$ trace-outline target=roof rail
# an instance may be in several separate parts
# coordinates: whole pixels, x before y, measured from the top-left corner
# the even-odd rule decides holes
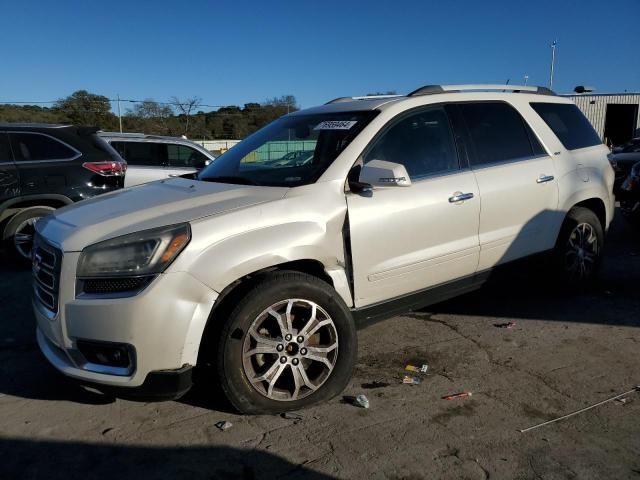
[[[469,91],[511,91],[515,93],[522,92],[545,95],[554,95],[556,93],[546,87],[533,86],[489,84],[465,84],[463,85],[428,85],[420,88],[408,94],[409,97],[442,93],[460,92]]]
[[[106,131],[100,130],[99,133],[100,135],[109,136],[131,137],[145,137],[145,133],[135,132],[126,132]]]
[[[391,94],[387,95],[375,95],[361,96],[343,97],[339,97],[332,100],[324,104],[326,105],[337,103],[341,103],[354,101],[361,100],[369,100],[382,99],[402,97],[404,95]]]

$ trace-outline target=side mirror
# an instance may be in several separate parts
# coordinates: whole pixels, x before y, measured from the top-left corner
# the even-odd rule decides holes
[[[380,160],[372,160],[364,165],[360,172],[359,181],[364,184],[368,184],[374,187],[410,187],[412,183],[404,165],[392,162]]]

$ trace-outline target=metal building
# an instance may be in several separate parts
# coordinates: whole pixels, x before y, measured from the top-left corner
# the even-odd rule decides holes
[[[640,137],[640,93],[596,94],[595,93],[565,95],[572,99],[589,120],[606,145],[614,146],[623,144],[635,137]]]

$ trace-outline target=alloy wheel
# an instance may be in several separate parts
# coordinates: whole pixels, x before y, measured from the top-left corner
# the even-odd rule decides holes
[[[338,334],[334,322],[327,312],[314,302],[303,299],[287,299],[273,304],[256,317],[245,336],[243,344],[243,369],[250,383],[259,393],[270,399],[280,401],[294,401],[307,397],[319,389],[330,376],[336,365],[338,354]]]
[[[600,248],[597,235],[594,228],[589,223],[578,223],[571,232],[568,239],[566,248],[565,257],[567,271],[576,276],[582,279],[588,278],[595,269],[599,254]]]
[[[30,260],[32,256],[33,240],[35,232],[35,223],[42,217],[32,217],[20,223],[16,229],[13,238],[14,246],[17,252],[25,259]]]

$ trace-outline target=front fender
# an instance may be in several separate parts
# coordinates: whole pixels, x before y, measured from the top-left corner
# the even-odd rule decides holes
[[[311,222],[296,222],[259,228],[227,238],[205,249],[194,260],[190,269],[191,274],[217,292],[221,292],[235,281],[255,272],[289,262],[304,260],[313,260],[323,265],[326,273],[332,279],[334,287],[348,306],[353,303],[346,273],[344,269],[344,252],[342,242],[341,229],[330,233],[325,226]]]

